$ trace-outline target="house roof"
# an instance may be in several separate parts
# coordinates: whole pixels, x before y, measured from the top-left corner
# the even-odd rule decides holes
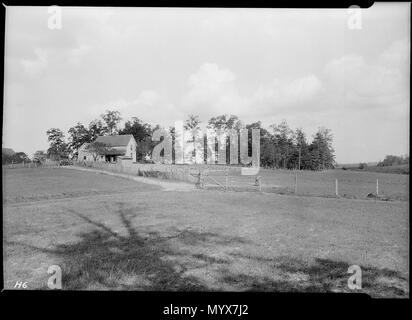
[[[126,148],[112,148],[103,152],[104,155],[122,155],[126,154]]]
[[[103,143],[111,147],[118,146],[126,146],[133,137],[133,135],[129,134],[125,135],[120,135],[104,136],[100,136],[94,141],[98,142]]]
[[[85,143],[79,148],[79,152],[81,150],[85,150],[90,143]]]

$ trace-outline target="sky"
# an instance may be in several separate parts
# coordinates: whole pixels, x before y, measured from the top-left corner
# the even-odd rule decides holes
[[[176,120],[185,120],[188,114],[197,114],[204,125],[211,117],[223,114],[236,114],[245,124],[260,121],[265,127],[286,120],[291,128],[303,128],[309,141],[320,126],[331,129],[334,137],[333,145],[338,163],[372,162],[382,160],[386,154],[409,154],[410,3],[376,3],[370,8],[354,12],[347,9],[260,9],[61,7],[61,28],[48,28],[54,12],[49,13],[48,7],[6,7],[5,72],[3,122],[3,146],[32,155],[37,150],[46,150],[48,146],[46,131],[50,128],[59,128],[65,132],[79,121],[85,125],[108,110],[119,110],[124,121],[136,117],[153,125],[172,126]]]

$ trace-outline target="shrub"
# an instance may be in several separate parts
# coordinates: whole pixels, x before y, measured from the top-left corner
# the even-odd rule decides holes
[[[64,159],[59,162],[59,166],[64,166],[73,165],[73,162],[67,159]]]

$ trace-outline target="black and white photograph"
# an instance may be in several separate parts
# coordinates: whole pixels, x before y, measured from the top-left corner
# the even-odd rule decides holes
[[[7,291],[101,291],[241,293],[246,292],[343,295],[362,294],[375,299],[409,298],[409,181],[411,2],[376,2],[366,9],[355,5],[344,8],[165,7],[102,6],[18,6],[4,4],[4,79],[2,145],[3,288]],[[252,311],[247,304],[190,306],[165,303],[157,318],[211,316],[250,315]]]

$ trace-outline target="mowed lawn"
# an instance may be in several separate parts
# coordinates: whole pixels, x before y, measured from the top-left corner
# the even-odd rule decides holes
[[[409,297],[409,234],[408,201],[379,201],[307,197],[249,192],[227,192],[215,190],[165,191],[159,186],[149,185],[112,176],[63,168],[49,169],[31,169],[8,169],[3,172],[4,275],[6,288],[13,288],[17,281],[27,282],[30,289],[47,289],[48,267],[57,263],[63,270],[63,289],[86,290],[203,290],[244,291],[353,292],[347,287],[349,265],[359,265],[362,270],[362,291],[376,297]]]

